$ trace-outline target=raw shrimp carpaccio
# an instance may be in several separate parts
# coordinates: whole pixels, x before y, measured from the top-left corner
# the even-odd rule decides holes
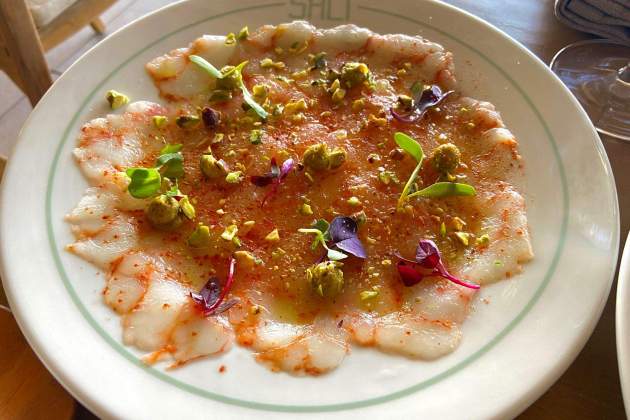
[[[491,104],[462,96],[457,91],[452,55],[439,45],[416,36],[379,35],[350,24],[322,31],[304,22],[263,27],[242,40],[231,43],[223,36],[204,36],[147,64],[147,69],[165,103],[135,102],[119,113],[92,120],[83,126],[74,155],[91,186],[67,218],[77,239],[68,249],[108,273],[102,298],[122,319],[124,343],[147,352],[146,362],[168,359],[176,366],[201,357],[228,351],[235,343],[252,349],[258,360],[274,370],[315,375],[337,368],[355,344],[418,359],[434,359],[456,350],[475,291],[434,275],[411,287],[403,286],[396,268],[396,252],[411,257],[420,238],[436,241],[449,272],[467,281],[484,285],[518,273],[522,264],[532,258],[524,200],[517,186],[524,170],[515,139]],[[129,179],[123,172],[130,167],[152,167],[165,144],[183,144],[184,171],[178,185],[196,207],[196,218],[171,231],[156,230],[148,223],[144,211],[150,199],[134,199],[127,191]],[[477,190],[475,196],[411,200],[403,211],[395,211],[398,197],[416,162],[396,149],[392,134],[401,130],[417,140],[427,154],[446,140],[457,145],[462,155],[458,175]],[[311,249],[312,237],[297,231],[315,220],[353,214],[361,209],[367,218],[358,233],[367,253],[366,260],[351,256],[343,261],[344,289],[332,299],[319,296],[305,280],[305,270],[322,258],[322,248]],[[229,101],[211,105],[221,116],[220,124],[183,129],[172,122],[179,116],[206,106],[216,81],[187,58],[195,53],[219,68],[249,60],[242,74],[246,87],[263,84],[270,103],[284,105],[305,99],[298,118],[284,111],[261,125],[249,123],[239,91]],[[279,186],[256,186],[247,179],[269,172],[271,158],[300,160],[307,146],[323,142],[348,152],[344,165],[308,179],[302,166],[288,174]],[[231,224],[239,227],[240,248],[256,258],[237,258],[236,271],[229,297],[239,301],[226,312],[207,315],[191,297],[212,275],[224,281],[235,245],[219,236]],[[330,93],[318,84],[324,73],[309,64],[319,52],[326,52],[327,68],[338,69],[346,62],[366,62],[372,75],[372,85],[350,88],[341,102],[332,102]],[[393,119],[390,110],[415,81],[456,91],[418,122],[406,123]],[[236,185],[203,178],[198,159],[210,147],[215,156],[243,172],[244,180]],[[209,227],[212,241],[205,249],[190,248],[186,241],[199,222]],[[435,181],[436,173],[425,163],[418,181],[427,185]],[[471,238],[486,238],[464,246],[451,231],[464,229]],[[260,145],[250,142],[251,129],[264,130]],[[158,128],[152,117],[167,116],[169,123]],[[280,66],[260,66],[265,57]],[[272,241],[265,237],[276,228],[279,236]],[[313,214],[297,211],[308,203]],[[365,291],[377,291],[364,300],[359,296]]]

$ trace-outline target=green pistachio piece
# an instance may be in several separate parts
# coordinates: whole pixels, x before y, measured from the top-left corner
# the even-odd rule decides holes
[[[225,44],[227,45],[231,45],[235,43],[236,41],[236,36],[234,33],[230,33],[226,35]]]
[[[235,184],[240,183],[243,179],[243,175],[242,171],[234,171],[228,173],[225,178],[226,182],[233,184]]]
[[[379,292],[375,290],[364,290],[366,291],[361,291],[359,295],[361,301],[366,301],[374,298],[378,296]]]
[[[312,209],[310,205],[306,203],[304,203],[300,206],[299,211],[299,213],[302,215],[309,216],[307,215],[312,215],[313,213]]]
[[[187,242],[189,246],[194,248],[198,248],[209,247],[211,240],[209,227],[199,223],[199,224],[189,237]]]
[[[119,108],[125,105],[129,102],[129,98],[125,95],[121,93],[114,90],[109,90],[106,94],[106,98],[109,104],[111,109],[114,110]]]
[[[233,241],[236,236],[238,232],[238,228],[236,225],[232,224],[232,225],[227,226],[224,231],[221,235],[221,238],[227,241]]]
[[[232,99],[232,91],[230,90],[216,89],[211,92],[209,99],[208,99],[210,103],[217,103],[226,102]]]
[[[341,71],[341,75],[340,77],[343,84],[349,88],[356,86],[365,82],[369,80],[371,76],[370,71],[367,65],[363,63],[355,62],[348,62],[343,65]]]
[[[227,65],[229,66],[224,66],[221,70],[223,77],[216,80],[216,89],[230,91],[232,91],[239,88],[240,76],[240,72],[236,70],[235,66]]]
[[[262,143],[263,134],[264,134],[263,130],[259,129],[253,129],[255,130],[251,130],[249,139],[251,144],[256,145],[258,145]]]
[[[352,206],[360,206],[361,204],[361,202],[359,198],[355,196],[351,196],[347,201],[348,204]]]
[[[266,235],[265,240],[265,241],[270,242],[279,242],[280,240],[278,229],[275,229],[270,232],[270,233]]]
[[[476,245],[484,247],[489,245],[490,241],[489,235],[488,234],[484,234],[479,237],[475,240]]]
[[[325,261],[309,267],[306,271],[306,280],[317,294],[322,297],[333,298],[342,291],[344,284],[344,277],[342,269],[343,263],[336,261]]]
[[[196,211],[194,207],[190,201],[187,196],[183,196],[179,201],[180,208],[183,215],[190,220],[194,220],[196,213]]]
[[[221,160],[222,159],[217,160],[213,155],[209,154],[203,154],[200,159],[200,167],[201,171],[206,178],[213,179],[223,177],[228,173],[228,167],[225,161]]]
[[[164,127],[168,122],[168,118],[165,116],[159,115],[157,115],[152,117],[152,121],[155,127],[159,129],[160,128]]]
[[[335,169],[341,166],[346,160],[347,154],[345,150],[341,148],[337,147],[330,152],[328,156],[329,160],[329,165],[330,169]]]
[[[237,38],[239,41],[243,41],[247,39],[249,36],[249,31],[247,26],[244,26],[239,32],[237,36]]]
[[[187,129],[192,128],[198,125],[200,121],[200,120],[199,116],[193,115],[181,115],[176,118],[176,123],[180,128],[184,128]]]
[[[454,232],[455,237],[457,238],[462,245],[467,246],[469,245],[470,234],[469,233],[461,232]]]
[[[413,105],[413,100],[410,96],[406,95],[399,95],[397,99],[398,101],[399,107],[407,111],[412,109]]]
[[[341,102],[344,98],[346,94],[346,90],[341,88],[338,88],[333,91],[331,98],[333,102],[337,104]]]

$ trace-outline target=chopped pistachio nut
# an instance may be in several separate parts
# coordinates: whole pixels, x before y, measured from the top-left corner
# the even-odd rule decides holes
[[[203,175],[207,178],[211,179],[223,177],[227,174],[229,169],[226,162],[221,159],[217,160],[212,154],[206,153],[201,156],[200,161],[200,168]]]
[[[440,229],[440,233],[441,237],[446,237],[446,232],[447,234],[446,227],[446,226],[444,222],[441,222]]]
[[[404,69],[399,69],[396,74],[401,77],[405,75],[406,75],[407,71]]]
[[[356,213],[352,215],[352,217],[356,222],[358,226],[362,226],[363,225],[367,222],[367,218],[366,214],[362,209],[361,211]]]
[[[488,234],[484,234],[479,237],[475,240],[476,245],[486,247],[484,246],[488,246],[490,242],[490,239]]]
[[[263,130],[259,129],[253,129],[255,130],[251,130],[249,138],[251,144],[256,145],[258,145],[262,143],[263,134],[264,134]]]
[[[374,298],[378,296],[379,292],[375,290],[364,290],[366,291],[361,291],[359,295],[361,300],[362,301],[366,301]]]
[[[268,233],[264,239],[269,242],[279,242],[280,240],[278,229],[274,229],[269,234]]]
[[[312,215],[313,213],[312,209],[310,205],[306,203],[303,203],[299,208],[299,213],[302,215],[309,216],[307,215]]]
[[[358,197],[354,196],[351,196],[347,201],[348,204],[352,206],[359,206],[362,204]]]
[[[332,298],[339,294],[342,291],[344,283],[343,272],[341,269],[343,263],[336,261],[325,261],[309,267],[306,271],[306,279],[316,293],[321,297]]]
[[[243,179],[243,175],[242,171],[234,171],[228,173],[225,178],[226,182],[233,184],[241,183]]]
[[[194,248],[198,248],[207,247],[210,243],[210,232],[209,227],[199,223],[199,224],[189,237],[187,241],[188,245]]]
[[[233,241],[236,236],[238,232],[238,228],[236,224],[232,224],[228,226],[227,226],[221,235],[221,238],[227,241]]]
[[[179,200],[179,204],[181,211],[181,212],[184,216],[190,220],[194,220],[196,213],[196,211],[194,207],[188,198],[189,197],[185,195]]]
[[[347,155],[346,151],[343,148],[336,147],[328,154],[329,161],[329,165],[330,169],[335,169],[341,166],[345,162]]]
[[[392,263],[393,262],[389,259],[385,259],[381,261],[381,264],[384,266],[390,266]]]
[[[406,110],[411,110],[413,106],[413,100],[410,96],[406,95],[399,95],[397,99],[400,107]]]
[[[168,122],[168,118],[166,116],[158,115],[157,115],[152,117],[152,121],[155,127],[159,129],[160,128],[164,127],[167,123]]]
[[[243,223],[243,225],[241,229],[241,231],[243,235],[247,235],[255,225],[255,221],[251,220]]]
[[[465,226],[466,226],[466,222],[460,218],[459,217],[455,217],[451,219],[451,224],[454,230],[457,231],[462,231]]]
[[[338,103],[342,102],[346,94],[346,90],[341,88],[338,88],[333,91],[331,98],[333,102],[334,103]]]
[[[361,99],[357,99],[352,102],[352,109],[355,111],[359,111],[363,109],[365,107],[366,103],[365,99],[363,98],[359,98]]]
[[[252,87],[252,95],[257,102],[262,102],[267,97],[268,93],[268,88],[266,85],[262,84],[257,84]]]
[[[302,160],[304,165],[316,171],[322,171],[328,169],[330,164],[329,156],[328,147],[325,143],[320,143],[313,145],[309,146],[304,153]]]
[[[286,255],[286,251],[283,249],[279,247],[272,251],[272,258],[277,259],[283,256],[284,255]]]
[[[291,75],[292,78],[296,80],[302,80],[309,76],[308,75],[308,70],[304,69],[304,70],[293,72]]]
[[[379,168],[379,172],[378,177],[381,182],[386,185],[388,185],[391,183],[395,184],[399,184],[400,182],[396,175],[393,171],[385,170],[383,169],[385,168]]]
[[[125,105],[129,102],[129,97],[117,91],[113,90],[109,90],[106,94],[106,99],[109,104],[111,109],[114,110],[119,108]]]
[[[234,251],[234,255],[238,263],[243,266],[250,268],[257,264],[263,263],[261,260],[248,251],[242,250]]]
[[[345,86],[349,88],[353,87],[368,81],[371,77],[370,71],[367,65],[363,63],[355,62],[347,62],[342,66],[341,73],[340,77]]]
[[[443,175],[448,175],[453,173],[459,165],[461,160],[461,153],[457,147],[457,146],[451,143],[446,143],[439,146],[433,150],[430,160],[432,165],[436,171]]]
[[[236,36],[234,33],[230,33],[226,35],[225,44],[227,45],[231,45],[235,43],[236,41]]]
[[[455,237],[457,238],[462,245],[467,246],[469,245],[470,234],[469,233],[461,232],[454,232]]]
[[[199,124],[200,120],[199,116],[193,115],[181,115],[176,118],[176,124],[181,128],[186,128],[184,129],[192,128]]]
[[[213,138],[211,142],[211,144],[217,144],[222,142],[225,136],[223,133],[216,133]]]
[[[300,112],[305,111],[308,109],[308,105],[307,105],[305,100],[303,98],[297,101],[286,103],[284,110],[286,114],[291,115],[296,114]]]
[[[247,26],[244,26],[239,32],[237,36],[237,38],[239,41],[243,41],[247,39],[249,35],[249,31]]]
[[[388,121],[387,118],[383,117],[377,117],[373,114],[369,114],[368,119],[368,124],[372,124],[376,126],[382,127],[387,125]]]
[[[275,62],[270,58],[264,58],[264,59],[260,61],[260,67],[264,69],[269,69],[282,70],[286,67],[285,63],[280,61],[276,62]]]
[[[319,53],[312,55],[309,56],[309,60],[312,66],[312,70],[318,69],[323,70],[326,66],[326,53],[324,52],[319,52]]]
[[[226,102],[232,99],[232,92],[231,90],[221,89],[216,89],[211,92],[209,99],[208,99],[210,103],[215,103]]]
[[[381,156],[379,154],[375,153],[372,153],[368,155],[367,159],[369,163],[372,163],[377,162],[381,160]]]

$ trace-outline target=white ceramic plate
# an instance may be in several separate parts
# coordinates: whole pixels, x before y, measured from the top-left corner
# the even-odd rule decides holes
[[[197,0],[169,6],[122,29],[90,51],[61,77],[36,108],[24,127],[4,179],[0,220],[3,281],[15,314],[28,340],[50,370],[83,403],[100,416],[135,418],[268,418],[321,417],[419,418],[420,414],[445,418],[482,418],[515,416],[545,391],[573,360],[593,330],[607,297],[615,267],[618,245],[618,204],[610,167],[595,131],[576,101],[544,64],[503,33],[467,13],[438,2],[361,0],[347,1],[263,1]],[[106,113],[104,93],[113,87],[137,99],[159,100],[143,66],[150,59],[207,33],[223,34],[241,28],[306,18],[318,26],[327,27],[349,21],[381,33],[421,34],[446,46],[456,57],[457,74],[464,92],[495,103],[509,126],[519,139],[527,170],[527,200],[535,257],[522,275],[483,289],[472,314],[464,326],[464,340],[454,353],[433,362],[418,362],[357,347],[338,370],[321,377],[300,378],[272,373],[254,361],[249,351],[237,348],[221,358],[204,360],[176,370],[143,366],[134,350],[122,346],[119,319],[102,302],[103,278],[96,269],[63,250],[71,240],[70,229],[61,219],[75,204],[87,184],[70,156],[81,123]],[[227,365],[227,373],[217,374],[219,364]]]
[[[630,417],[630,233],[627,238],[620,265],[617,287],[616,308],[616,334],[617,356],[619,367],[620,377],[626,414]]]

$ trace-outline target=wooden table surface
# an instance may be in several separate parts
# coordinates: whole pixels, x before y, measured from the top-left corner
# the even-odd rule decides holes
[[[615,283],[602,316],[592,336],[576,360],[554,385],[519,417],[523,419],[589,419],[593,418],[620,419],[625,417],[618,374],[615,343]],[[37,359],[24,340],[12,318],[7,313],[0,313],[0,380],[0,418],[22,419],[51,418],[91,418],[91,414],[80,407],[74,409],[72,399],[54,380]],[[556,52],[569,43],[590,37],[559,24],[554,18],[552,0],[446,0],[452,4],[458,6],[492,23],[522,43],[544,61],[548,63]],[[615,176],[620,199],[622,243],[630,226],[630,145],[605,137],[601,137],[609,156]],[[151,1],[158,6],[164,4],[165,0]]]

